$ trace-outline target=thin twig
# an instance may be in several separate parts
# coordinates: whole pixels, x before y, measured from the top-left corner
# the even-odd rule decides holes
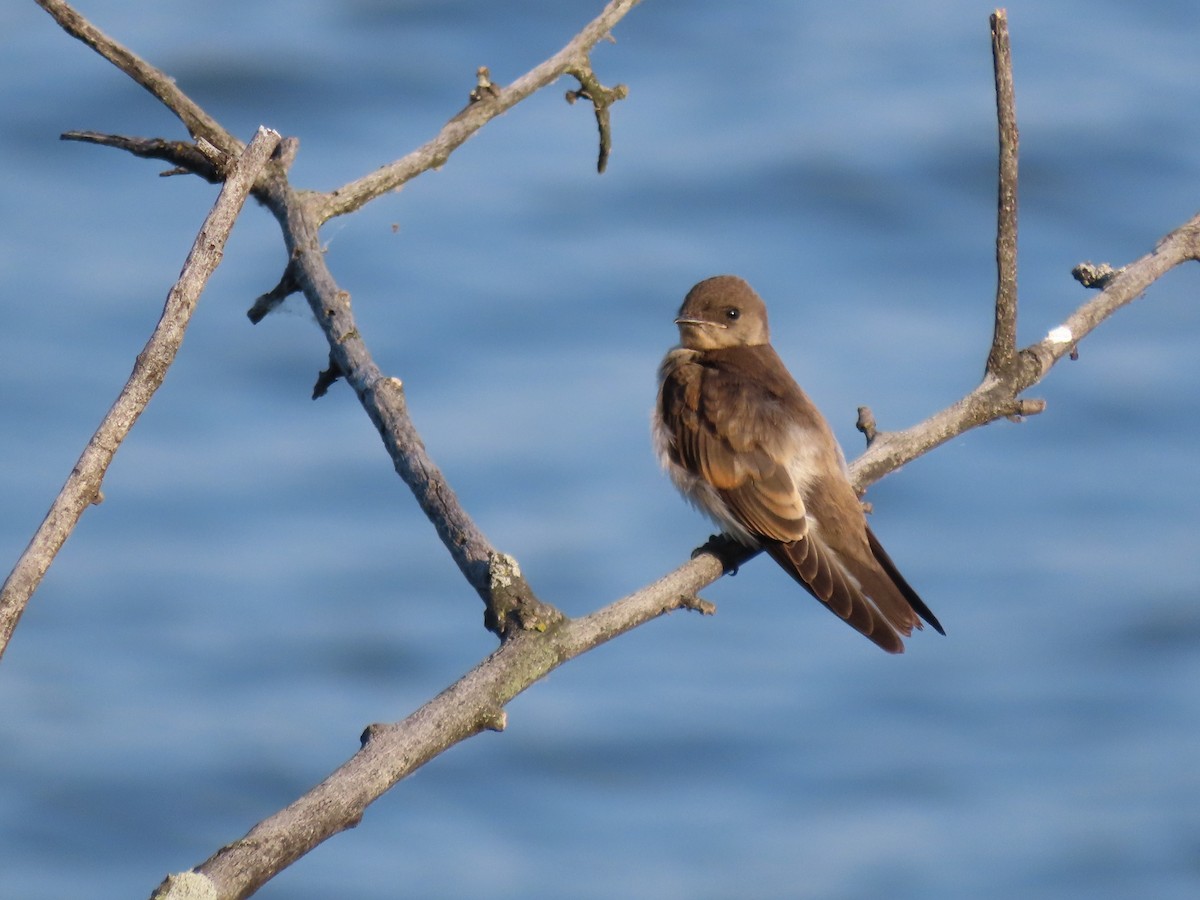
[[[568,104],[573,104],[576,100],[585,99],[593,104],[599,135],[599,150],[596,170],[601,174],[605,172],[611,151],[611,116],[610,107],[617,101],[624,99],[629,95],[627,85],[619,84],[612,89],[604,88],[588,65],[570,70],[580,83],[580,89],[565,92]]]
[[[276,286],[258,297],[247,312],[247,316],[252,324],[257,324],[264,318],[278,307],[290,296],[300,290],[294,271],[293,265],[290,261]]]
[[[242,143],[233,136],[179,89],[172,78],[102,32],[63,0],[36,0],[69,34],[86,44],[123,71],[158,99],[181,120],[193,138],[206,140],[221,151],[228,160],[238,157],[244,148]]]
[[[211,183],[218,184],[223,181],[223,174],[211,158],[207,156],[193,143],[152,138],[142,138],[87,131],[69,131],[60,135],[60,140],[94,144],[123,150],[141,158],[158,159],[172,163],[176,168],[160,174],[166,175],[184,172],[194,174]]]
[[[114,455],[163,380],[179,348],[201,292],[222,258],[225,242],[257,178],[280,140],[278,133],[260,128],[250,145],[235,162],[215,204],[202,225],[175,286],[169,291],[161,318],[137,360],[128,381],[83,452],[38,530],[0,589],[0,657],[4,651],[27,604],[56,555],[89,504],[99,502],[102,479]]]
[[[986,367],[987,374],[997,375],[1013,364],[1016,355],[1018,299],[1017,288],[1018,162],[1019,135],[1016,118],[1011,52],[1005,9],[997,9],[990,17],[992,40],[999,144],[997,224],[996,245],[997,278],[994,335]]]
[[[423,172],[443,165],[452,153],[489,121],[568,72],[584,73],[582,78],[598,85],[588,59],[588,52],[641,0],[611,0],[602,12],[560,51],[506,87],[501,88],[488,82],[494,90],[478,102],[473,102],[447,123],[433,139],[405,156],[320,198],[314,198],[319,222],[356,210],[368,202],[398,188],[409,180]],[[607,133],[607,119],[601,122],[597,105],[598,121],[601,127],[601,162],[606,162],[611,138]],[[608,105],[627,94],[621,85],[611,91],[603,108],[607,117]]]

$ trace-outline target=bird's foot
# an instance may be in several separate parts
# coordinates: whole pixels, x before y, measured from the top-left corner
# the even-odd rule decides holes
[[[741,564],[747,560],[755,552],[727,534],[711,535],[709,540],[703,545],[695,549],[691,555],[693,559],[702,554],[708,553],[714,556],[721,562],[724,574],[734,576],[738,573]]]

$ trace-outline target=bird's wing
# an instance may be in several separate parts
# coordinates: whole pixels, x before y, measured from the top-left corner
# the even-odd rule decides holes
[[[719,494],[736,520],[754,536],[783,541],[800,540],[808,533],[804,500],[791,477],[781,435],[791,425],[784,419],[780,405],[754,393],[754,384],[722,369],[707,367],[691,355],[670,366],[665,363],[659,397],[659,416],[670,438],[668,452],[672,462],[701,479]]]

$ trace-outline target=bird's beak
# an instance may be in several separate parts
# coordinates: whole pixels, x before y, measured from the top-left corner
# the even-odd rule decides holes
[[[705,327],[716,327],[723,328],[727,327],[723,323],[686,317],[679,317],[674,320],[674,324],[678,326],[687,325]]]

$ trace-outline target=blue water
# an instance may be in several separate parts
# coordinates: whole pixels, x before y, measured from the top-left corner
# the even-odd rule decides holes
[[[512,703],[508,729],[452,749],[371,807],[359,828],[335,838],[271,882],[261,897],[1193,898],[1200,892],[1200,481],[1193,474],[1200,431],[1200,283],[1195,267],[1174,273],[1103,327],[1031,394],[1049,402],[1045,415],[969,434],[873,488],[874,528],[949,631],[916,636],[906,657],[890,658],[829,616],[763,560],[708,589],[717,617],[674,614],[571,663]],[[601,79],[631,86],[615,114],[610,171],[597,177],[592,114],[562,102],[565,80],[490,124],[443,167],[325,230],[329,258],[381,367],[402,379],[429,450],[494,543],[517,557],[540,595],[575,615],[598,608],[679,564],[710,530],[658,473],[646,437],[657,361],[675,337],[670,318],[690,284],[719,271],[744,274],[771,304],[775,344],[855,455],[855,406],[869,403],[883,428],[907,427],[971,389],[983,368],[992,314],[995,144],[987,4],[644,2],[593,55]],[[343,385],[315,404],[307,396],[327,353],[301,303],[251,328],[243,311],[277,280],[284,258],[274,221],[249,207],[201,304],[175,368],[108,472],[103,506],[89,510],[40,589],[0,667],[0,898],[145,897],[166,872],[190,868],[316,783],[355,751],[364,725],[404,717],[492,649],[474,597],[395,475],[370,425]],[[183,137],[157,104],[25,2],[0,10],[0,282],[5,300],[0,355],[0,563],[15,560],[129,371],[216,190],[193,179],[156,177],[162,165],[56,139],[69,128]],[[326,190],[412,150],[463,105],[479,64],[507,83],[562,46],[601,3],[219,2],[189,6],[95,0],[82,6],[97,24],[164,68],[218,119],[247,139],[260,122],[301,138],[295,183]],[[1021,339],[1035,341],[1087,296],[1068,274],[1081,259],[1128,263],[1200,208],[1200,9],[1190,0],[1149,4],[1015,0],[1009,5],[1022,139]]]

